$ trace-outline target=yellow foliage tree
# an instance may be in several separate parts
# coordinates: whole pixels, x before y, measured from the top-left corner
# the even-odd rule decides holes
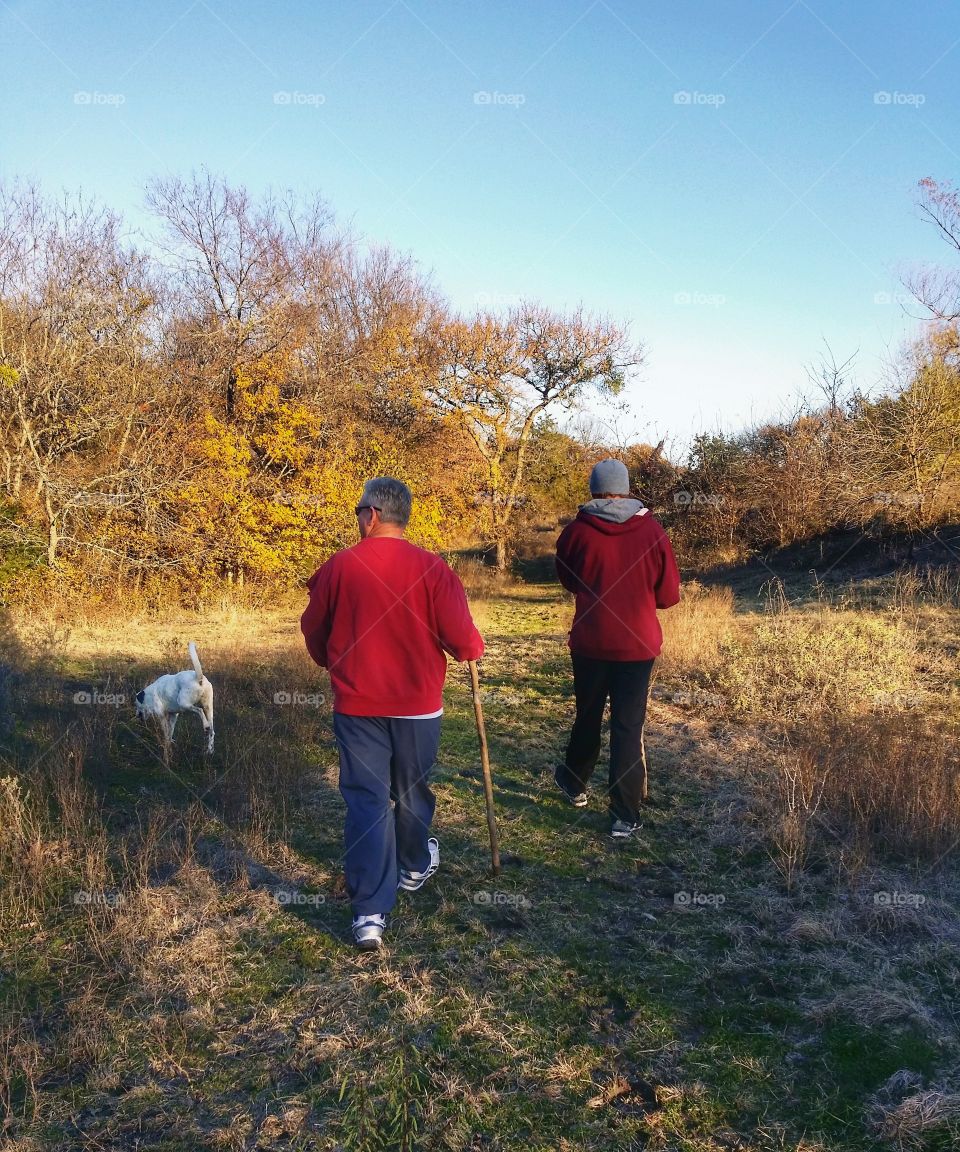
[[[197,479],[182,496],[181,512],[192,535],[202,543],[192,567],[242,582],[247,579],[283,583],[303,580],[326,556],[356,540],[356,522],[352,511],[366,478],[390,474],[408,483],[415,496],[408,538],[427,548],[443,547],[443,509],[425,470],[406,458],[401,445],[391,446],[353,426],[334,429],[308,402],[284,396],[284,364],[277,359],[258,362],[249,372],[238,371],[233,419],[227,421],[207,412],[198,444]]]

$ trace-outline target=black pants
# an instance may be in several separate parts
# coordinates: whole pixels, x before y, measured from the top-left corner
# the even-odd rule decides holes
[[[601,725],[608,695],[610,700],[610,738],[609,797],[611,816],[631,823],[639,821],[641,805],[647,798],[647,770],[643,734],[650,677],[655,660],[617,661],[590,658],[571,653],[576,701],[576,717],[565,755],[566,785],[574,792],[584,791],[598,761],[601,744]]]

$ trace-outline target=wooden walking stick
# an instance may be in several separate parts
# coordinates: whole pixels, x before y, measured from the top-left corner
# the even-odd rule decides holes
[[[469,665],[476,722],[480,747],[486,805],[486,813],[490,839],[492,863],[492,876],[498,876],[501,871],[498,838],[495,815],[492,781],[485,728],[480,695],[478,670],[476,660],[470,660]]]

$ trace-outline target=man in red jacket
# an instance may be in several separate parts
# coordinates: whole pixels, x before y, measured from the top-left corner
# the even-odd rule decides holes
[[[556,569],[561,584],[576,595],[576,612],[569,637],[576,699],[576,716],[563,763],[556,766],[555,781],[570,802],[579,807],[587,805],[586,787],[599,758],[602,720],[608,695],[611,707],[610,734],[609,797],[612,837],[626,840],[640,827],[640,805],[647,797],[647,772],[643,733],[650,676],[663,641],[656,611],[679,603],[679,574],[667,533],[641,502],[630,496],[628,470],[622,462],[608,458],[595,465],[590,478],[591,501],[581,506],[577,518],[562,531],[557,543]]]
[[[416,892],[439,867],[439,842],[428,835],[436,804],[428,779],[438,751],[447,651],[459,662],[481,658],[485,645],[472,620],[462,583],[442,558],[410,543],[404,538],[412,504],[410,489],[396,479],[380,476],[367,482],[356,510],[361,541],[329,558],[308,581],[310,599],[300,624],[310,656],[329,671],[334,698],[334,730],[340,758],[340,789],[346,804],[345,873],[353,911],[353,937],[363,950],[380,948],[387,915],[395,905],[397,888]]]

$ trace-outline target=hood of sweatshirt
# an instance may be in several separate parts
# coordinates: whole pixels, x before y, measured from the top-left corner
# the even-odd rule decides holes
[[[648,510],[641,500],[630,497],[621,498],[595,498],[580,506],[578,518],[608,534],[612,528],[615,531],[624,527],[630,528],[638,525]]]

